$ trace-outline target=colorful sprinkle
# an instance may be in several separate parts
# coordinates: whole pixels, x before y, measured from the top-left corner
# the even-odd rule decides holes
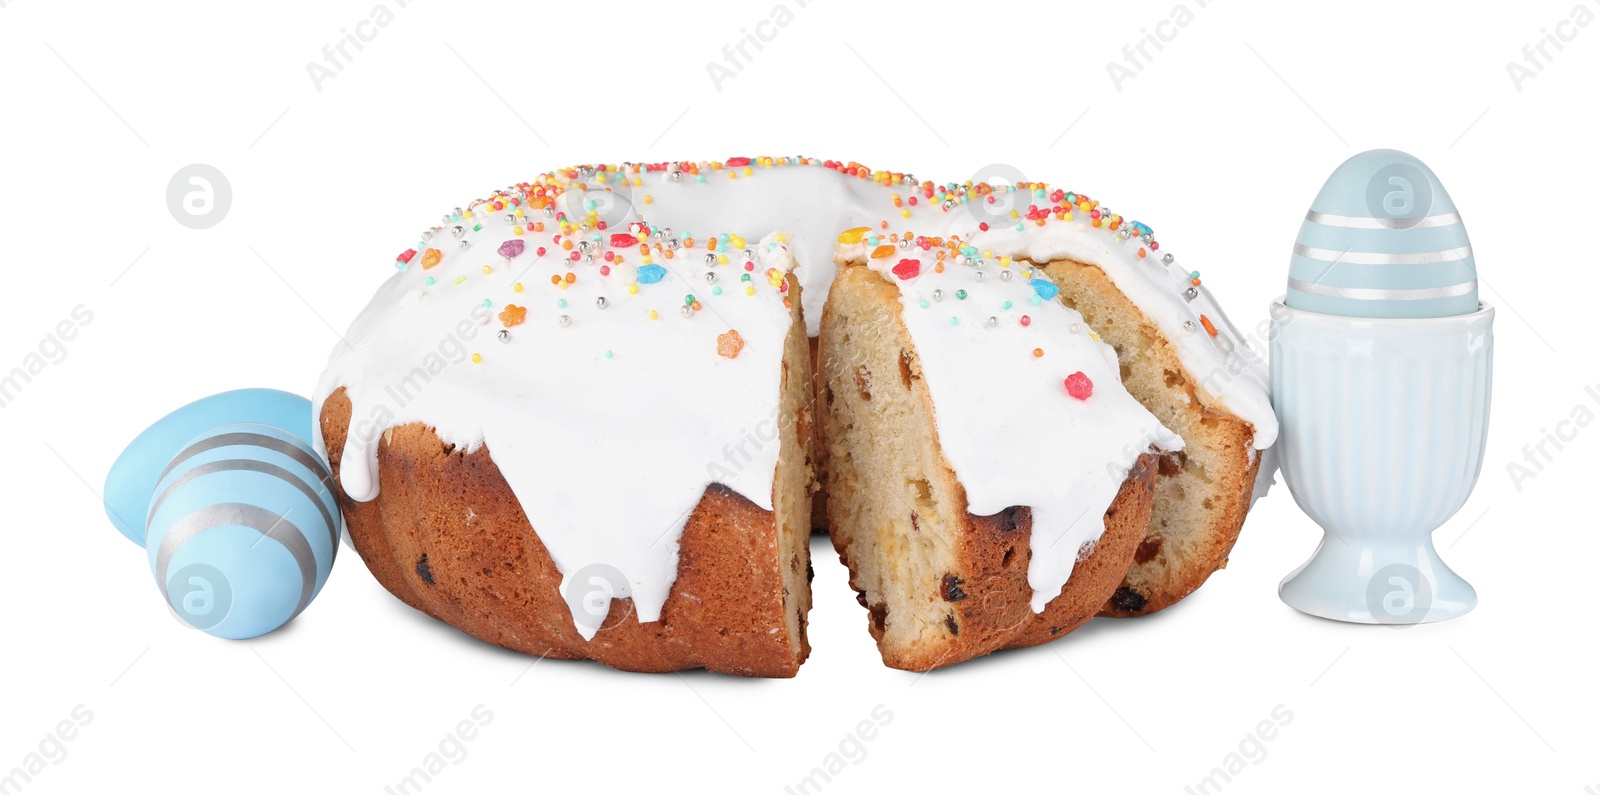
[[[736,358],[745,346],[745,342],[736,330],[730,330],[717,336],[717,351],[720,356],[731,359]]]
[[[1078,371],[1067,377],[1064,382],[1067,392],[1073,397],[1079,400],[1086,400],[1093,394],[1093,384],[1090,378],[1082,372]]]
[[[1055,297],[1060,290],[1050,279],[1036,278],[1029,281],[1038,297],[1044,300],[1049,300]]]
[[[913,259],[902,259],[899,263],[892,268],[893,274],[902,280],[907,280],[915,278],[920,274],[920,270],[921,264],[919,260]]]
[[[525,241],[518,239],[504,241],[498,248],[497,253],[501,256],[508,259],[517,257],[525,251]]]
[[[527,311],[525,307],[521,307],[513,304],[508,304],[498,315],[504,327],[509,328],[522,324],[525,320]]]
[[[638,268],[637,273],[638,283],[649,284],[659,283],[666,274],[666,269],[658,265],[643,265]]]

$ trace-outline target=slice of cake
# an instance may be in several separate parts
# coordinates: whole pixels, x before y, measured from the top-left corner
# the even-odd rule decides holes
[[[844,256],[822,316],[818,361],[829,468],[829,526],[834,545],[847,566],[886,665],[916,671],[943,667],[1000,649],[1036,645],[1064,635],[1094,616],[1119,586],[1146,532],[1157,453],[1180,450],[1183,443],[1122,388],[1116,356],[1074,312],[1053,299],[1054,284],[1024,264],[1004,259],[979,268],[961,240],[873,234],[863,228],[845,233]]]

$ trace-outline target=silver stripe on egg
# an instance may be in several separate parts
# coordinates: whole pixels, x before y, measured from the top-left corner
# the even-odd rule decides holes
[[[1293,250],[1295,254],[1311,259],[1328,262],[1364,265],[1420,265],[1445,263],[1463,260],[1473,255],[1470,246],[1451,248],[1438,251],[1402,254],[1371,252],[1357,252],[1315,248],[1296,243]]]
[[[208,474],[225,471],[250,471],[272,476],[295,487],[317,507],[329,531],[330,541],[336,554],[339,544],[335,520],[323,500],[301,476],[269,463],[244,459],[229,459],[211,462],[194,467],[175,479],[151,504],[146,523],[147,528],[165,500],[185,484],[198,477]]]
[[[331,474],[319,458],[288,442],[271,436],[253,433],[240,432],[215,435],[198,441],[176,455],[158,478],[158,482],[164,479],[184,461],[200,453],[220,447],[237,445],[256,446],[266,448],[290,457],[313,472],[332,491],[333,483]]]
[[[301,531],[284,517],[256,506],[240,503],[221,503],[200,509],[174,523],[162,542],[157,554],[156,578],[163,596],[170,603],[167,584],[167,571],[172,558],[185,543],[208,529],[224,526],[244,526],[255,530],[265,537],[278,541],[294,558],[301,572],[302,584],[299,600],[291,618],[299,615],[311,601],[317,576],[314,554]]]
[[[1342,215],[1313,211],[1306,213],[1305,220],[1322,225],[1359,229],[1415,229],[1434,228],[1461,224],[1461,219],[1458,213],[1454,212],[1415,218],[1380,218]]]
[[[1477,289],[1477,280],[1442,287],[1411,289],[1381,289],[1340,287],[1311,283],[1291,278],[1288,283],[1289,289],[1309,294],[1326,297],[1362,300],[1426,300],[1456,297],[1468,294]]]

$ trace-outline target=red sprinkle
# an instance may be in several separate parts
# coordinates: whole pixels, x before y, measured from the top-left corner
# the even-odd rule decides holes
[[[610,242],[611,246],[619,248],[632,248],[638,245],[639,241],[635,235],[631,233],[613,233],[610,238]]]
[[[1021,325],[1025,327],[1031,325],[1031,317],[1027,315],[1023,315],[1020,319]]]
[[[1090,378],[1080,371],[1067,377],[1064,382],[1067,392],[1073,397],[1080,400],[1087,400],[1093,393],[1093,384]]]
[[[741,167],[747,166],[752,162],[750,158],[746,157],[734,157],[728,159],[726,162],[726,166],[730,168]]]
[[[410,263],[416,254],[415,249],[407,249],[397,257],[398,261]]]
[[[920,269],[921,263],[915,259],[904,259],[892,268],[892,272],[900,279],[905,280],[916,278],[920,273]]]

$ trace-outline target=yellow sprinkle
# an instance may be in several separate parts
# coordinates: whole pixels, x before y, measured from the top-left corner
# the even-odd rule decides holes
[[[463,283],[467,280],[467,276],[460,276],[453,282],[458,285]]]
[[[521,225],[513,227],[513,231],[515,235],[520,236],[524,234],[524,229]]]
[[[901,214],[902,218],[911,218],[911,212],[908,208],[906,209],[902,209]]]
[[[718,254],[718,264],[726,265],[728,261],[728,258],[726,254]]]
[[[642,264],[648,265],[653,263],[653,258],[647,255],[642,257]],[[621,262],[620,258],[616,261]]]
[[[644,204],[649,204],[653,203],[653,196],[647,193],[643,198]]]
[[[484,274],[490,274],[493,272],[493,268],[488,265],[484,265],[481,269]]]
[[[520,282],[516,282],[512,287],[513,291],[519,293],[523,291],[523,284]]]
[[[860,243],[867,233],[871,231],[869,227],[858,227],[849,229],[839,235],[838,242],[847,245]]]
[[[1011,264],[1011,258],[1008,256],[1003,256],[999,259],[999,263],[1002,268],[1009,268]]]
[[[753,175],[753,170],[747,166],[743,169],[743,173],[747,176]]]
[[[471,356],[473,363],[481,363],[482,359],[481,354],[475,353]]]
[[[520,218],[524,217],[524,211],[521,207],[517,207],[513,212],[514,217]]]
[[[637,294],[638,292],[638,284],[629,284],[628,287],[628,291],[630,295]]]
[[[632,180],[632,185],[636,187],[642,185],[642,179],[639,177],[634,177]],[[647,203],[649,200],[649,196],[646,197]]]
[[[756,291],[753,285],[747,285],[745,289],[746,294],[752,296],[754,295]]]
[[[658,319],[659,315],[656,310],[651,309],[648,314],[649,319],[654,320]]]

